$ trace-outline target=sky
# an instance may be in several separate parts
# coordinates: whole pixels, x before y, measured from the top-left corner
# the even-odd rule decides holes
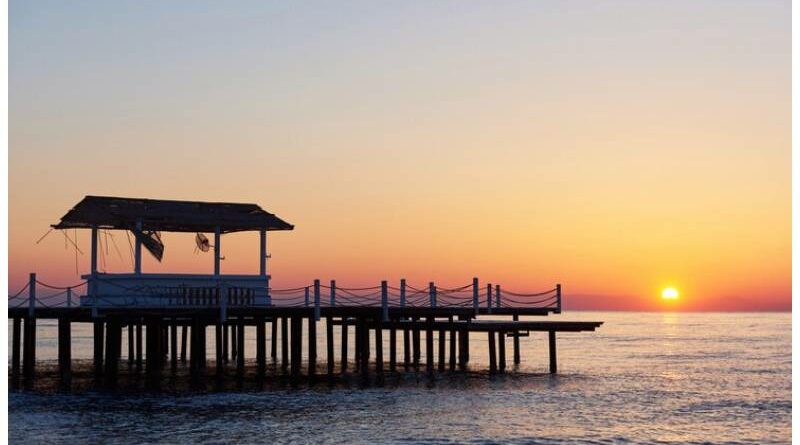
[[[667,310],[791,310],[790,1],[768,1],[307,2],[11,1],[9,22],[9,293],[23,285],[31,271],[50,284],[71,284],[89,269],[88,254],[77,254],[57,231],[36,242],[84,194],[257,203],[296,226],[295,231],[269,233],[269,270],[274,288],[336,279],[340,286],[374,285],[384,280],[454,287],[469,283],[473,276],[518,292],[545,290],[562,283],[566,309]],[[143,271],[212,273],[213,255],[194,253],[193,234],[165,234],[165,261],[144,260]],[[257,273],[258,234],[222,236],[223,273]],[[125,232],[116,232],[100,265],[111,273],[132,269]],[[665,302],[659,295],[667,285],[679,289],[680,299]],[[76,234],[81,251],[88,251],[89,233]]]

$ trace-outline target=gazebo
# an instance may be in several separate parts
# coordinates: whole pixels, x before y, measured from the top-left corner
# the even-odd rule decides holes
[[[56,229],[91,229],[91,273],[81,276],[88,281],[87,294],[81,297],[81,305],[95,307],[170,307],[265,306],[271,304],[269,289],[270,276],[267,272],[267,231],[292,230],[294,226],[253,204],[145,199],[117,197],[86,196],[63,216],[58,224],[51,226]],[[196,233],[197,249],[214,250],[214,274],[142,273],[142,246],[160,261],[165,250],[159,232],[183,232]],[[257,230],[260,234],[258,275],[223,275],[220,271],[220,250],[222,234]],[[133,273],[107,273],[98,271],[98,238],[100,230],[115,230],[130,231],[135,239]],[[205,233],[213,234],[213,245],[207,237]]]

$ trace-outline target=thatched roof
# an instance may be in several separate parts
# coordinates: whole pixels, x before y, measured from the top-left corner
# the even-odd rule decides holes
[[[291,230],[295,227],[254,204],[185,201],[111,197],[87,196],[61,218],[60,223],[51,226],[58,229],[97,227],[103,229],[116,229],[131,230],[135,228],[137,221],[141,221],[143,231],[189,232],[214,232],[216,227],[220,227],[221,233],[264,230]]]

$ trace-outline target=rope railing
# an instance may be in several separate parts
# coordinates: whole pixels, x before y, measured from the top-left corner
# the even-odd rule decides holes
[[[310,285],[284,288],[273,288],[266,285],[248,285],[240,280],[228,280],[223,276],[200,283],[193,283],[190,276],[186,282],[179,285],[154,285],[143,280],[139,285],[135,277],[126,277],[122,280],[98,276],[67,286],[54,285],[35,278],[33,273],[30,281],[8,297],[9,307],[16,308],[30,305],[32,296],[36,306],[48,308],[72,305],[73,291],[86,285],[86,298],[79,305],[96,307],[101,303],[106,306],[127,307],[145,304],[153,304],[169,306],[214,307],[225,304],[230,306],[267,305],[279,307],[331,307],[335,306],[380,307],[415,307],[470,308],[491,311],[498,308],[528,308],[561,311],[561,286],[539,292],[526,292],[506,289],[490,284],[479,285],[476,278],[472,283],[455,287],[436,286],[432,283],[423,287],[416,287],[402,280],[399,287],[385,282],[376,286],[353,287],[339,286],[332,280],[328,286],[315,279]],[[33,297],[32,284],[60,292]],[[97,285],[112,287],[118,291],[101,290],[105,295],[91,297],[91,292],[97,292]],[[69,295],[69,301],[56,299]]]

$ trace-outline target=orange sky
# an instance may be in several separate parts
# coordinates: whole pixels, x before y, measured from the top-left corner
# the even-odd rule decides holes
[[[356,286],[405,277],[412,283],[466,284],[474,275],[517,291],[547,289],[562,282],[567,309],[791,310],[790,28],[788,2],[752,2],[724,9],[700,2],[635,2],[506,4],[499,7],[465,4],[322,7],[309,12],[256,3],[220,10],[213,4],[187,12],[176,5],[130,6],[124,11],[90,2],[76,9],[12,2],[10,16],[9,291],[17,290],[31,271],[56,284],[76,282],[74,253],[55,232],[38,245],[34,242],[85,194],[162,198],[254,202],[296,225],[296,231],[270,234],[270,271],[276,288],[304,284],[315,278]],[[192,234],[167,234],[164,264],[145,259],[144,271],[212,271],[212,255],[193,254]],[[257,271],[257,234],[223,236],[223,272]],[[110,246],[107,269],[123,271],[131,268],[125,234],[115,236],[122,260]],[[677,302],[665,305],[658,295],[669,284],[683,294]],[[361,23],[350,20],[354,11],[371,17]],[[80,272],[88,270],[88,256],[79,256]],[[88,249],[88,234],[82,233],[79,245]]]

